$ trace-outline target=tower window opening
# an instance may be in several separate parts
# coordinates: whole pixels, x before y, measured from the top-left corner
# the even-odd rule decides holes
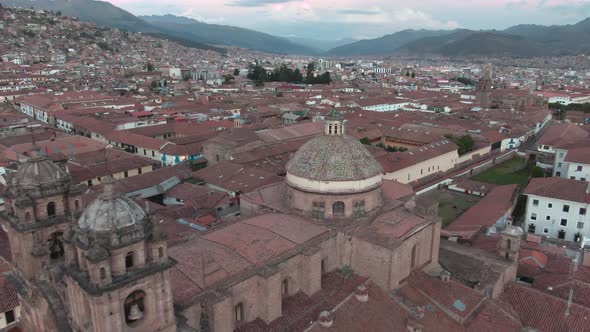
[[[411,253],[411,265],[410,263],[411,269],[414,269],[416,265],[416,246],[415,244],[412,248]]]
[[[47,205],[47,214],[50,218],[51,217],[56,215],[56,204],[53,202],[49,202]]]
[[[55,232],[50,235],[49,238],[47,242],[49,249],[50,253],[50,257],[52,260],[61,258],[64,254],[64,248],[62,240],[63,234],[62,232]]]
[[[134,254],[133,252],[129,252],[125,257],[125,265],[127,269],[128,269],[134,266]]]
[[[242,304],[241,302],[236,305],[234,310],[235,318],[236,323],[237,323],[241,322],[244,318],[243,313],[244,315],[243,308],[243,302]]]
[[[145,292],[138,290],[130,294],[125,300],[124,304],[124,308],[126,323],[129,324],[135,323],[140,320],[144,317],[145,303],[144,304],[145,296]]]
[[[289,293],[289,288],[288,290],[289,284],[287,279],[284,279],[281,285],[281,294],[283,299],[287,297],[288,297]]]

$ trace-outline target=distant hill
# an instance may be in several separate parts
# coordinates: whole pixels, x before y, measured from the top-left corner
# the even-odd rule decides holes
[[[177,41],[190,47],[221,50],[204,44],[235,46],[273,53],[298,54],[313,54],[318,53],[311,48],[299,45],[285,39],[256,31],[230,26],[207,24],[188,18],[170,15],[138,17],[105,1],[85,0],[0,0],[0,4],[9,7],[34,8],[57,12],[59,11],[65,16],[77,17],[81,20],[95,23],[100,26],[122,29],[134,32],[142,32]]]
[[[529,25],[517,25],[502,31],[476,31],[463,29],[450,31],[417,30],[405,30],[395,34],[369,40],[365,40],[335,48],[329,51],[329,55],[346,56],[373,55],[413,55],[430,54],[448,56],[477,56],[481,55],[525,57],[574,54],[590,49],[590,18],[573,25],[555,26]]]
[[[424,38],[407,44],[396,51],[396,54],[402,55],[425,54],[434,54],[446,56],[480,56],[484,55],[495,56],[506,56],[529,57],[553,54],[553,50],[547,48],[542,44],[528,40],[524,37],[492,32],[476,32],[469,30],[461,30],[446,36]]]
[[[368,39],[362,40],[346,45],[334,48],[328,51],[328,55],[341,56],[354,56],[377,55],[390,54],[406,44],[423,38],[443,36],[453,33],[455,31],[443,30],[404,30],[399,32],[374,39]]]
[[[270,53],[293,54],[315,54],[317,52],[311,48],[296,44],[286,39],[263,33],[247,29],[232,26],[203,23],[189,18],[170,15],[154,16],[140,16],[140,18],[167,34],[206,43],[222,45],[228,45],[257,50]]]
[[[590,17],[574,25],[554,26],[528,25],[519,25],[511,27],[503,31],[503,32],[524,37],[530,40],[545,44],[550,47],[562,52],[573,51],[581,51],[590,48]]]
[[[402,54],[416,54],[420,53],[425,54],[436,54],[440,53],[440,49],[453,44],[475,33],[472,30],[460,29],[444,35],[426,37],[414,40],[404,44],[399,47],[391,53]]]
[[[328,40],[318,39],[299,37],[284,37],[292,42],[296,44],[302,45],[313,49],[320,53],[324,53],[334,48],[345,45],[351,44],[356,42],[357,40],[350,38],[341,39],[337,40]]]
[[[10,7],[16,7],[41,9],[55,12],[60,11],[64,16],[77,17],[81,20],[86,21],[93,22],[101,26],[113,28],[123,29],[134,32],[151,32],[155,33],[159,32],[157,28],[138,18],[132,14],[107,2],[102,1],[84,0],[0,0],[0,4]]]

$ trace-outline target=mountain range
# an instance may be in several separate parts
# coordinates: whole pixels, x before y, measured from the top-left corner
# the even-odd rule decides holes
[[[326,41],[292,37],[280,37],[248,29],[225,25],[208,24],[189,18],[170,15],[136,16],[107,2],[91,0],[0,0],[0,4],[11,7],[35,8],[60,12],[64,15],[77,17],[82,20],[94,22],[101,26],[151,34],[157,36],[174,40],[191,47],[217,50],[221,50],[220,46],[235,46],[269,53],[286,54],[337,56],[439,55],[444,56],[507,56],[524,57],[574,54],[590,50],[590,18],[573,25],[553,26],[531,25],[517,25],[504,30],[477,31],[464,29],[448,30],[405,30],[378,38],[355,41],[347,39],[336,41]]]
[[[160,31],[164,33],[172,36],[184,38],[204,43],[233,46],[257,50],[262,52],[286,54],[313,54],[317,53],[314,49],[297,44],[286,39],[248,29],[231,26],[204,23],[190,18],[167,15],[155,16],[140,16],[139,18],[155,27]]]
[[[524,57],[574,54],[590,50],[590,17],[574,25],[554,26],[528,25],[517,25],[504,30],[477,31],[464,29],[450,30],[406,30],[393,34],[374,39],[364,40],[330,50],[328,54],[340,56],[397,55],[414,55],[475,56],[485,55],[492,56],[507,56]]]

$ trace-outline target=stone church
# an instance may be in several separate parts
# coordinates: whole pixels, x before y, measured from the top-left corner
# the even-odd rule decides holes
[[[319,297],[333,297],[341,287],[334,282],[337,271],[349,271],[359,278],[371,281],[386,292],[396,289],[413,271],[438,268],[441,223],[436,214],[436,208],[415,198],[407,186],[383,179],[383,171],[365,146],[345,133],[345,124],[341,114],[333,110],[325,119],[325,133],[302,146],[287,165],[287,180],[241,197],[241,219],[228,221],[168,248],[163,225],[151,221],[150,214],[134,201],[113,191],[113,180],[107,180],[102,194],[83,209],[81,202],[81,188],[72,184],[66,167],[37,156],[20,165],[17,172],[10,178],[5,191],[6,209],[2,217],[9,235],[16,271],[10,278],[17,286],[22,305],[23,327],[24,331],[216,331],[249,331],[300,330],[284,315]]]

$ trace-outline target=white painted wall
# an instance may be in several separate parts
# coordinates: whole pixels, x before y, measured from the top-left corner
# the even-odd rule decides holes
[[[558,232],[563,229],[566,233],[565,240],[570,241],[574,241],[574,235],[579,232],[585,237],[590,237],[590,220],[588,212],[589,205],[581,203],[533,195],[528,195],[525,219],[525,231],[530,232],[530,224],[535,225],[535,229],[534,234],[558,239]],[[569,206],[569,212],[564,212],[564,206]],[[586,209],[586,214],[580,214],[580,209]],[[566,221],[564,227],[562,220]]]

